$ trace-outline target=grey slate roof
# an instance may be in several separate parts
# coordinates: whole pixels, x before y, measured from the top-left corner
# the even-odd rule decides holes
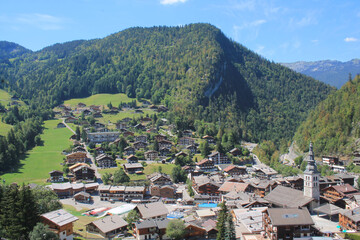
[[[313,200],[313,198],[308,197],[304,196],[302,191],[282,186],[277,186],[277,187],[264,197],[264,199],[273,204],[278,206],[285,207],[295,208],[304,206]]]
[[[303,209],[295,208],[268,208],[267,211],[271,220],[273,226],[280,226],[301,225],[314,225],[314,223],[307,208],[301,208]]]
[[[101,231],[104,233],[107,233],[119,228],[121,228],[127,226],[128,224],[121,216],[117,215],[111,215],[113,216],[108,216],[104,218],[97,220],[91,223],[93,224]]]
[[[40,216],[42,217],[49,220],[59,226],[63,226],[67,224],[78,220],[79,219],[66,211],[62,209],[58,210],[57,210],[43,214]]]
[[[141,222],[140,221],[135,223],[136,229],[143,229],[156,227],[160,229],[166,229],[167,226],[170,220],[162,218],[164,219],[148,219]]]
[[[339,211],[340,213],[342,209],[332,204],[324,204],[314,209],[315,212],[324,213],[328,215],[332,215],[339,214]]]

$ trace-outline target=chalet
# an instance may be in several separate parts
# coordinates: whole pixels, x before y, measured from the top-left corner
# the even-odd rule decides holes
[[[106,154],[102,154],[98,156],[95,159],[98,167],[101,168],[107,168],[116,167],[116,163],[112,157],[113,156],[110,156]]]
[[[340,179],[342,184],[348,184],[352,186],[354,186],[354,183],[355,177],[351,175],[344,173],[338,173],[340,174],[336,174],[334,175]]]
[[[269,179],[275,177],[278,173],[273,169],[267,166],[263,165],[259,166],[254,166],[255,170],[256,171],[254,171],[257,177],[261,179]]]
[[[127,122],[117,122],[116,124],[116,128],[119,129],[127,129],[128,125]]]
[[[95,150],[95,152],[97,155],[102,154],[105,152],[105,149],[101,147],[96,147]]]
[[[183,132],[183,136],[188,137],[192,137],[193,136],[193,132],[190,130],[184,130]]]
[[[205,229],[194,222],[187,222],[186,224],[185,222],[185,227],[186,233],[185,238],[188,239],[204,239],[206,236],[206,231]]]
[[[167,139],[168,138],[164,135],[157,135],[153,138],[155,138],[155,141],[159,142]]]
[[[305,237],[309,237],[312,235],[312,231],[311,227],[314,226],[314,223],[307,208],[301,208],[303,209],[295,208],[269,208],[263,212],[263,224],[265,232],[268,238],[273,240],[278,239],[289,239],[291,240],[295,238]]]
[[[135,153],[135,148],[131,146],[129,146],[125,148],[124,151],[125,155],[134,155]]]
[[[184,157],[188,156],[188,154],[184,152],[182,152],[182,151],[177,153],[176,152],[175,157],[180,157],[180,156]]]
[[[78,146],[74,148],[71,150],[74,152],[86,152],[86,149],[82,146]]]
[[[66,128],[66,125],[65,124],[61,122],[62,123],[58,123],[57,126],[57,128]]]
[[[40,216],[40,220],[43,224],[48,226],[51,231],[56,233],[59,237],[59,239],[66,240],[72,240],[73,238],[73,223],[79,219],[66,211],[62,209],[61,209],[53,211],[43,214]]]
[[[128,122],[132,121],[132,119],[128,117],[121,119],[121,123],[122,122],[130,123]]]
[[[144,170],[144,166],[143,168],[142,164],[138,163],[125,163],[127,164],[123,164],[125,172],[130,173],[128,174],[138,173],[142,172]]]
[[[151,186],[150,187],[150,194],[153,196],[157,196],[166,199],[174,199],[175,197],[175,190],[173,186],[167,185],[162,186],[160,185],[153,185]]]
[[[134,128],[140,130],[145,131],[146,129],[147,128],[143,125],[139,123],[140,124],[135,125]]]
[[[129,201],[137,199],[144,199],[144,197],[146,193],[146,187],[144,186],[127,186],[125,189],[124,197],[124,201]]]
[[[310,197],[304,196],[303,192],[298,190],[286,187],[281,186],[277,186],[276,188],[271,191],[263,198],[266,200],[271,204],[276,207],[284,207],[295,208],[308,206],[314,199]]]
[[[89,142],[97,143],[108,142],[112,142],[116,140],[119,137],[120,133],[118,132],[94,132],[92,133],[88,133],[87,136]]]
[[[99,122],[95,122],[97,123],[94,123],[94,127],[97,129],[101,128],[105,128],[106,127],[105,124]]]
[[[169,148],[160,148],[159,151],[159,155],[164,157],[165,156],[169,155],[170,153],[171,155],[171,152]]]
[[[51,187],[53,191],[57,194],[59,198],[65,198],[73,195],[73,190],[72,185],[68,182],[64,183],[58,184],[52,184]]]
[[[63,182],[64,180],[63,174],[65,174],[62,171],[54,170],[49,173],[50,175],[50,182]]]
[[[110,239],[121,233],[127,233],[127,229],[128,223],[121,216],[117,215],[111,215],[98,220],[92,222],[86,225],[86,230],[91,233],[100,234],[103,238],[107,238]]]
[[[135,149],[136,150],[146,149],[146,148],[148,144],[146,142],[142,142],[138,141],[136,142],[135,143],[134,141],[133,146]]]
[[[193,138],[189,137],[185,137],[187,136],[179,138],[178,144],[181,145],[185,146],[190,145],[191,145],[195,144],[195,140]]]
[[[95,112],[93,115],[94,118],[101,118],[104,116],[99,112]]]
[[[149,219],[157,219],[166,218],[169,212],[165,205],[161,202],[153,202],[155,203],[142,204],[138,204],[135,209],[139,212],[140,218],[144,220]]]
[[[194,166],[193,166],[185,165],[187,166],[183,166],[182,168],[185,172],[186,173],[190,173],[194,171],[195,170]]]
[[[196,163],[196,168],[203,171],[212,171],[214,168],[214,162],[212,160],[208,159],[204,159],[200,161],[201,162]]]
[[[82,165],[76,168],[71,170],[74,176],[74,178],[76,181],[81,180],[94,180],[95,176],[95,170],[90,167],[85,165]]]
[[[230,165],[223,170],[224,172],[225,173],[231,176],[238,175],[243,175],[247,174],[246,167],[244,166],[240,166]]]
[[[150,106],[151,103],[147,100],[143,100],[142,102],[142,106],[146,107]]]
[[[150,122],[153,120],[149,117],[143,117],[142,116],[141,121],[146,122]]]
[[[152,105],[148,108],[152,110],[157,110],[159,108],[155,105]]]
[[[172,149],[171,148],[172,146],[172,142],[171,142],[167,140],[161,140],[163,141],[158,141],[159,149],[164,148]]]
[[[230,164],[231,162],[231,161],[225,154],[217,152],[216,150],[215,152],[214,152],[209,155],[208,156],[209,159],[213,161],[215,165],[222,164]]]
[[[360,231],[360,207],[356,207],[358,208],[350,209],[352,210],[343,211],[339,213],[339,225],[344,229],[349,230]]]
[[[80,102],[80,103],[77,104],[78,109],[79,108],[83,108],[86,107],[86,104]]]
[[[134,136],[134,133],[130,131],[127,131],[123,132],[123,135],[125,138],[129,136]]]
[[[302,177],[294,176],[288,176],[290,177],[285,177],[285,178],[288,183],[288,187],[294,188],[295,189],[303,191],[301,190],[303,190],[304,182]]]
[[[136,222],[134,231],[137,240],[152,239],[170,239],[165,235],[167,226],[170,220],[164,218],[162,219],[150,219],[143,221]]]
[[[210,144],[215,144],[215,140],[212,136],[206,135],[201,138],[205,140]]]
[[[146,160],[149,161],[153,161],[158,158],[159,155],[157,151],[153,150],[150,150],[144,153],[144,155]]]
[[[141,136],[136,136],[135,139],[135,141],[146,142],[147,142],[147,136],[145,135],[139,135]]]
[[[209,219],[204,222],[203,222],[201,226],[205,229],[206,233],[206,237],[209,239],[216,239],[218,231],[216,225],[217,225],[217,221],[211,220],[213,219]]]
[[[242,233],[253,234],[258,234],[265,229],[263,229],[263,214],[261,210],[253,209],[234,209],[231,212],[232,217],[233,215],[234,223],[239,226],[242,226],[243,229]],[[246,232],[243,230],[247,230]]]
[[[147,177],[151,184],[158,185],[171,185],[172,183],[172,181],[169,175],[161,173],[156,172],[152,174],[147,176]]]
[[[241,150],[237,148],[234,148],[228,152],[234,156],[238,156],[242,154],[242,151]]]
[[[135,109],[135,113],[145,113],[140,109]]]
[[[83,191],[81,192],[76,193],[73,197],[75,200],[75,201],[85,203],[90,203],[92,200],[92,198],[90,194],[86,192]]]
[[[322,190],[323,193],[322,198],[329,202],[330,203],[337,205],[341,207],[345,207],[345,205],[342,200],[346,198],[348,199],[352,197],[354,195],[360,195],[360,194],[357,189],[348,184],[345,184],[341,185],[337,185],[328,187]]]
[[[224,182],[220,187],[218,190],[221,194],[225,194],[233,191],[238,193],[239,192],[250,192],[251,187],[252,186],[247,183],[233,182]]]
[[[197,150],[197,147],[194,145],[189,145],[185,147],[187,148],[186,149],[190,151],[192,154],[196,154]]]
[[[144,186],[116,186],[104,185],[100,185],[98,189],[99,191],[100,198],[102,201],[111,200],[109,199],[116,201],[125,201],[129,202],[133,200],[139,200],[144,199],[144,196],[146,192],[146,187]]]
[[[322,162],[327,165],[338,165],[339,163],[339,159],[338,157],[330,156],[322,156]]]
[[[248,182],[250,183],[253,189],[253,192],[257,195],[261,197],[266,197],[264,196],[270,192],[270,191],[276,187],[277,187],[276,182],[264,179],[250,179]]]
[[[127,159],[127,163],[131,163],[130,164],[134,163],[138,163],[138,158],[134,155],[129,155],[131,156],[127,157],[126,161]]]
[[[66,156],[66,162],[69,166],[70,165],[78,163],[82,163],[86,162],[87,158],[87,156],[86,152],[74,152],[72,153],[71,153],[67,155]]]
[[[64,121],[66,123],[73,123],[79,119],[69,116],[71,117],[67,117]]]
[[[214,181],[206,176],[202,175],[198,176],[194,176],[192,179],[192,184],[194,189],[198,194],[203,195],[218,196],[219,194],[219,192],[220,184]]]

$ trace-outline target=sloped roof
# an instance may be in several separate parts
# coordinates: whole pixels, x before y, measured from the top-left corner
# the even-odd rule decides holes
[[[244,191],[248,188],[249,184],[245,183],[233,182],[224,182],[219,189],[219,191],[225,192],[229,192],[233,191],[238,192],[246,192]]]
[[[54,223],[59,226],[63,226],[67,224],[78,220],[79,219],[66,211],[62,209],[58,209],[60,210],[57,210],[43,214],[40,216]]]
[[[268,208],[267,211],[271,220],[273,226],[279,226],[300,225],[314,225],[314,223],[307,208],[301,208],[303,209],[295,208]]]
[[[166,215],[170,212],[168,210],[162,202],[153,202],[155,203],[142,204],[138,204],[136,208],[138,209],[143,219],[147,219],[159,216]]]
[[[113,216],[108,216],[104,218],[97,220],[91,223],[89,223],[95,225],[98,229],[104,233],[107,233],[119,228],[121,228],[127,226],[128,224],[121,216],[117,215],[111,215]]]
[[[340,214],[338,213],[342,211],[342,209],[332,204],[324,204],[314,209],[315,212],[324,213],[328,215],[331,215]]]
[[[313,200],[313,198],[307,197],[303,195],[303,192],[298,190],[287,187],[282,186],[278,186],[267,195],[263,198],[273,204],[284,207],[288,207],[295,208],[304,206]]]

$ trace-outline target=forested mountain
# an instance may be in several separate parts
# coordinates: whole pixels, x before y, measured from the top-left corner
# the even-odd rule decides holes
[[[11,61],[0,64],[0,77],[7,79],[12,89],[17,92],[22,99],[28,99],[33,108],[39,105],[52,107],[67,99],[87,96],[97,93],[125,93],[130,97],[150,99],[156,104],[163,104],[169,107],[171,111],[167,117],[171,119],[177,117],[190,124],[196,119],[223,124],[247,140],[256,141],[267,139],[278,141],[283,138],[290,139],[298,126],[305,118],[309,110],[314,107],[333,90],[330,86],[265,59],[239,44],[228,39],[220,30],[209,24],[191,24],[181,27],[173,27],[131,28],[101,39],[86,41],[75,41],[51,46],[36,52],[27,53]]]
[[[314,110],[310,112],[306,121],[302,123],[298,129],[294,138],[299,147],[303,150],[307,149],[310,139],[314,144],[314,149],[317,153],[334,154],[343,154],[347,155],[360,150],[360,110],[359,106],[360,98],[360,75],[357,75],[354,80],[348,82],[339,90],[330,95],[327,99],[320,103]]]
[[[346,62],[328,60],[311,62],[306,62],[302,61],[293,63],[283,63],[283,65],[291,69],[300,73],[305,74],[314,78],[321,81],[336,87],[339,88],[349,80],[349,75],[350,73],[353,77],[360,73],[360,59],[353,59],[353,60]]]
[[[22,55],[22,54],[31,52],[31,50],[29,50],[15,43],[4,41],[0,41],[0,63],[2,60],[14,58]]]

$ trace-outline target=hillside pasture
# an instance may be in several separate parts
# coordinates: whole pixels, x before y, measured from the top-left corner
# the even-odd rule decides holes
[[[66,128],[55,128],[60,121],[61,120],[50,120],[45,122],[44,126],[45,128],[41,138],[44,144],[34,148],[27,153],[23,160],[21,160],[19,168],[14,170],[14,172],[6,173],[0,177],[8,183],[16,182],[20,184],[23,183],[28,183],[45,184],[48,177],[49,179],[49,172],[53,170],[62,170],[63,166],[59,164],[63,162],[64,155],[61,155],[62,150],[67,149],[72,142],[68,139],[72,134],[70,130]]]
[[[106,106],[111,102],[114,107],[118,107],[118,106],[121,102],[126,103],[136,100],[138,105],[140,103],[134,98],[130,98],[126,96],[128,95],[121,93],[118,94],[96,94],[86,98],[81,98],[71,99],[64,102],[64,104],[68,106],[75,107],[79,102],[86,104],[87,106],[94,105],[102,105]]]

